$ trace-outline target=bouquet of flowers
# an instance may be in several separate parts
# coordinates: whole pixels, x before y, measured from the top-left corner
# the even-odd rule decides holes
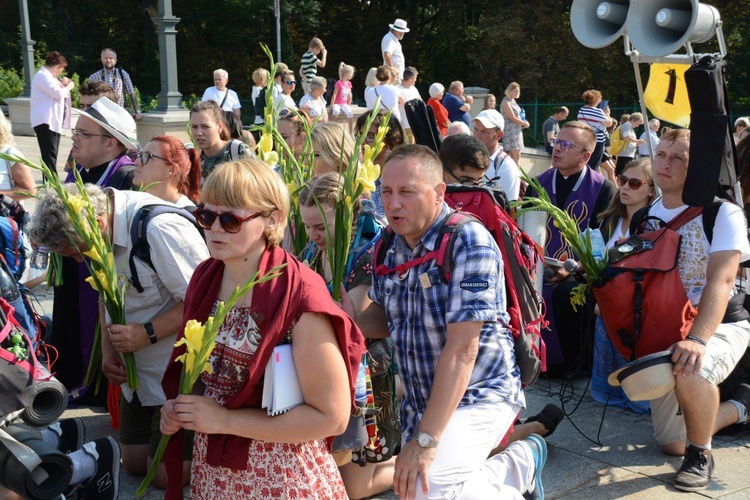
[[[183,345],[187,348],[176,360],[183,363],[183,369],[181,374],[179,394],[191,394],[195,384],[203,372],[211,372],[209,358],[215,346],[215,337],[227,314],[237,302],[256,285],[279,277],[286,263],[272,269],[265,275],[259,278],[259,272],[255,273],[244,285],[236,287],[225,302],[219,302],[214,315],[208,318],[205,324],[192,319],[187,321],[184,331],[184,336],[175,343],[175,347]],[[142,496],[155,476],[159,464],[162,460],[170,436],[162,435],[156,452],[147,474],[136,492],[136,496]]]
[[[86,281],[99,293],[113,324],[126,324],[125,311],[125,293],[130,284],[124,276],[117,273],[112,246],[109,236],[101,230],[100,222],[77,169],[73,169],[77,195],[66,188],[57,175],[52,173],[46,165],[37,165],[23,158],[0,153],[0,158],[15,162],[21,162],[34,169],[41,171],[47,181],[47,189],[52,189],[59,196],[77,236],[83,243],[83,250],[70,234],[70,242],[85,257],[84,261],[90,273]],[[122,353],[126,369],[128,386],[136,391],[139,387],[134,353]],[[100,337],[95,340],[95,345],[100,345]],[[100,329],[96,329],[99,335]]]
[[[332,274],[332,296],[335,301],[340,300],[341,286],[346,278],[345,273],[351,242],[353,219],[353,209],[354,201],[360,197],[365,189],[369,192],[376,190],[375,181],[380,177],[380,166],[373,162],[383,148],[383,140],[387,132],[391,114],[390,111],[382,121],[372,145],[364,145],[364,151],[361,163],[359,157],[366,136],[377,115],[379,107],[379,98],[368,118],[362,130],[355,139],[355,147],[350,158],[340,158],[339,173],[343,180],[341,188],[338,195],[335,213],[335,234],[332,235],[324,213],[323,219],[326,229],[326,244],[329,251],[327,252]],[[322,213],[324,208],[316,201]]]

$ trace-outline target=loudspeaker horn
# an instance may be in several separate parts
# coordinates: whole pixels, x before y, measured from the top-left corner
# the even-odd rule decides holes
[[[650,57],[662,57],[673,53],[687,43],[700,43],[710,40],[714,35],[720,20],[720,13],[712,6],[701,3],[697,0],[632,0],[627,16],[626,27],[631,44],[640,54]]]
[[[590,48],[601,48],[611,44],[623,34],[628,16],[628,10],[629,0],[574,0],[571,9],[570,19],[573,32],[578,41],[583,45]]]

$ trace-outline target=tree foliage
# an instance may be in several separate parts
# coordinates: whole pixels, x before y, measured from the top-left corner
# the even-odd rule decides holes
[[[580,45],[571,32],[569,16],[571,0],[294,0],[281,0],[282,58],[297,72],[301,56],[313,35],[322,38],[328,50],[328,66],[319,70],[320,75],[337,79],[337,67],[343,61],[356,67],[355,94],[359,98],[367,70],[381,63],[380,40],[396,17],[407,20],[411,29],[402,41],[407,63],[420,69],[420,88],[425,95],[428,85],[460,79],[468,86],[482,86],[499,95],[512,80],[522,84],[522,101],[562,102],[579,101],[582,90],[596,87],[617,104],[628,105],[638,100],[632,66],[623,52],[621,39],[605,49],[593,50]],[[113,47],[118,53],[118,64],[129,72],[143,94],[154,95],[160,91],[159,56],[154,20],[158,10],[158,0],[112,0],[106,2],[87,0],[28,0],[32,33],[38,58],[49,50],[60,50],[70,60],[69,72],[85,76],[100,68],[99,55],[102,48]],[[276,36],[273,0],[173,0],[173,14],[182,19],[177,26],[179,86],[183,95],[200,94],[212,83],[212,70],[221,67],[230,72],[230,86],[245,98],[251,94],[253,70],[266,64],[258,42],[265,42],[276,52]],[[750,3],[745,0],[712,0],[722,14],[728,49],[728,77],[731,100],[750,109],[747,91],[750,87]],[[21,69],[20,32],[17,0],[0,0],[0,67]],[[715,42],[694,47],[698,51],[717,50]]]

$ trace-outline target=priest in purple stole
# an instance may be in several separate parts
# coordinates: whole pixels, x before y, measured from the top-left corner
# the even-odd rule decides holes
[[[556,206],[564,210],[574,219],[581,230],[598,227],[597,215],[605,210],[616,192],[615,186],[598,173],[586,165],[596,142],[595,131],[583,122],[572,121],[566,123],[554,141],[552,157],[552,168],[538,176],[538,180]],[[555,275],[545,281],[543,292],[546,308],[546,318],[549,322],[548,329],[542,331],[547,348],[547,364],[552,375],[567,375],[578,369],[590,370],[593,338],[593,324],[586,307],[579,307],[578,311],[574,311],[570,303],[570,292],[578,284],[577,280],[562,268],[555,268]],[[578,258],[564,240],[550,218],[547,224],[547,242],[545,248],[545,256],[562,261]],[[525,196],[535,196],[533,189]]]

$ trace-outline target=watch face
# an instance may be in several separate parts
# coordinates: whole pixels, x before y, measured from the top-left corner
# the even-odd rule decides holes
[[[430,435],[426,433],[420,432],[417,436],[417,441],[420,446],[424,448],[428,447],[432,444],[433,440],[430,436]]]

